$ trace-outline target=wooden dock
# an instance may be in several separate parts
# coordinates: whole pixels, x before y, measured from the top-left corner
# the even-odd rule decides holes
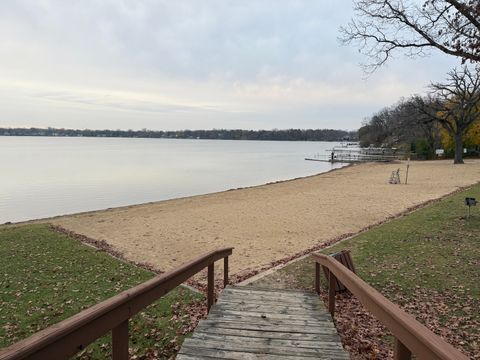
[[[201,321],[191,337],[185,340],[176,359],[183,360],[208,359],[263,359],[267,360],[274,359],[292,360],[307,359],[350,359],[344,350],[330,315],[316,294],[304,292],[228,286],[223,291],[216,304],[212,307],[207,319]]]

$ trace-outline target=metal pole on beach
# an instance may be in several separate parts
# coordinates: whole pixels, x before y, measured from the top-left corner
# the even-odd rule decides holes
[[[410,159],[409,157],[407,160],[407,164],[406,177],[405,184],[409,183],[408,182],[408,175],[409,169],[410,163],[409,165]]]

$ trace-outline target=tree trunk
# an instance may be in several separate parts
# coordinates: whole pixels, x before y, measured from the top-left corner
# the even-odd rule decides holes
[[[427,136],[428,152],[427,160],[428,159],[430,160],[435,158],[435,138],[434,138],[431,136]]]
[[[455,140],[455,151],[454,164],[462,164],[464,163],[463,158],[463,140],[462,133],[458,134],[455,134],[454,138]]]

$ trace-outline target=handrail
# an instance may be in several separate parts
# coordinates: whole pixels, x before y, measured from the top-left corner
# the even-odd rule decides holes
[[[228,285],[228,256],[232,254],[233,248],[229,247],[208,253],[171,271],[157,276],[147,281],[99,303],[75,315],[45,329],[0,351],[0,360],[39,359],[45,359],[54,360],[67,359],[112,329],[112,340],[113,360],[119,360],[128,359],[128,320],[137,313],[208,266],[208,284],[207,289],[208,311],[214,302],[214,262],[224,258],[224,286]]]
[[[399,360],[409,360],[413,352],[419,359],[438,360],[469,360],[466,356],[445,341],[389,300],[343,265],[332,257],[322,254],[312,254],[316,263],[315,272],[315,288],[319,293],[320,264],[328,269],[329,277],[329,310],[333,317],[335,308],[335,284],[336,278],[380,321],[388,328],[395,337],[395,344],[394,359]]]

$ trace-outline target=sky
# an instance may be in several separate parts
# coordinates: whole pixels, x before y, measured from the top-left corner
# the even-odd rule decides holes
[[[370,76],[366,76],[359,64],[368,60],[353,46],[343,46],[338,42],[339,27],[346,24],[353,15],[351,1],[273,0],[166,0],[78,0],[1,0],[0,5],[0,127],[45,127],[105,129],[144,129],[161,130],[225,128],[232,129],[332,128],[350,130],[357,129],[365,118],[384,107],[412,94],[425,93],[430,82],[443,80],[447,71],[459,64],[458,60],[434,51],[427,58],[411,59],[400,55]]]

